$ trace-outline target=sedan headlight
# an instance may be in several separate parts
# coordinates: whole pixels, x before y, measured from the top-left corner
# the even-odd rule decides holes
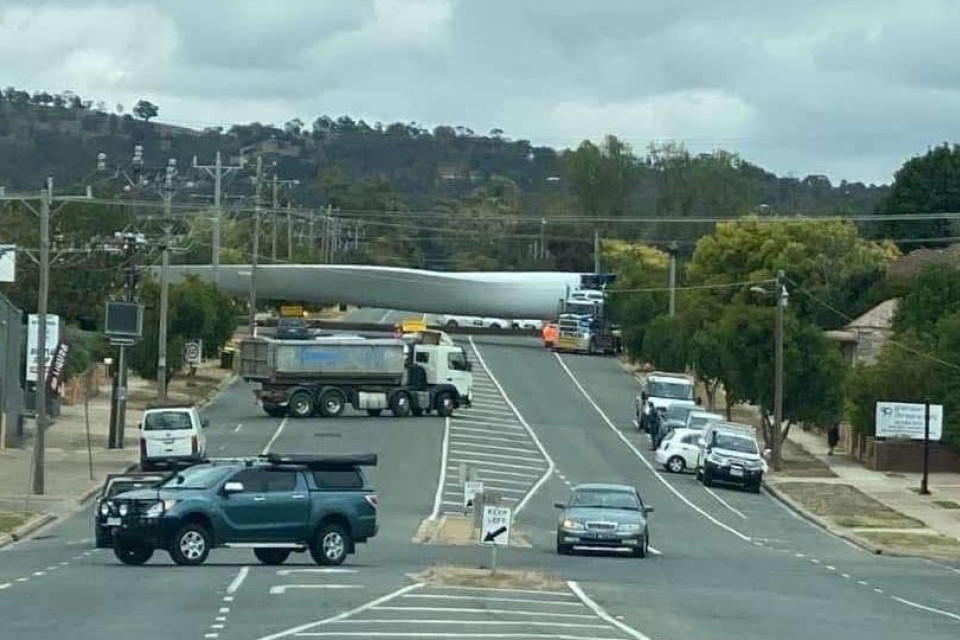
[[[118,512],[121,517],[124,517],[128,515],[129,509],[128,505],[125,503],[121,503],[118,508]]]
[[[99,509],[100,514],[105,517],[109,515],[110,511],[110,502],[101,502]]]
[[[176,500],[167,499],[160,501],[153,504],[146,510],[144,514],[146,518],[153,518],[160,517],[165,512],[173,508],[177,502]]]
[[[622,523],[618,525],[618,531],[623,532],[637,532],[641,530],[641,525],[637,523]]]
[[[583,522],[578,520],[568,518],[563,520],[562,525],[563,529],[574,530],[584,530],[585,526]]]

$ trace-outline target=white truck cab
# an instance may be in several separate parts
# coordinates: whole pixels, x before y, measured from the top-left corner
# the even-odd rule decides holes
[[[175,466],[180,463],[196,462],[206,457],[206,437],[204,430],[208,423],[207,419],[201,417],[196,407],[188,405],[166,405],[150,407],[144,412],[140,426],[140,464],[142,471],[151,470],[161,465]]]

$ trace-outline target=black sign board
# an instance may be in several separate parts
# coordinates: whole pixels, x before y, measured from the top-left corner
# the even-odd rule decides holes
[[[134,339],[142,336],[143,308],[139,303],[122,301],[108,301],[106,307],[105,333],[112,338],[119,338]]]

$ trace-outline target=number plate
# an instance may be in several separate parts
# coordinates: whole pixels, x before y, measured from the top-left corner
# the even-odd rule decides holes
[[[730,474],[735,477],[742,477],[744,473],[744,470],[740,467],[731,467]]]
[[[117,517],[110,517],[106,519],[106,526],[111,527],[119,527],[121,524],[121,519]]]

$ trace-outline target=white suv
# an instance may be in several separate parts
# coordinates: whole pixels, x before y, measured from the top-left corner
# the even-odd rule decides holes
[[[762,453],[756,439],[753,427],[735,423],[716,421],[709,423],[698,440],[697,463],[695,469],[697,478],[706,487],[712,486],[715,482],[734,483],[754,493],[759,493],[767,466],[764,458],[766,452]]]
[[[161,406],[149,408],[144,412],[140,427],[140,466],[143,471],[151,470],[160,465],[168,465],[174,467],[178,464],[196,462],[204,459],[206,455],[206,438],[204,430],[208,423],[207,418],[202,418],[194,406]]]

